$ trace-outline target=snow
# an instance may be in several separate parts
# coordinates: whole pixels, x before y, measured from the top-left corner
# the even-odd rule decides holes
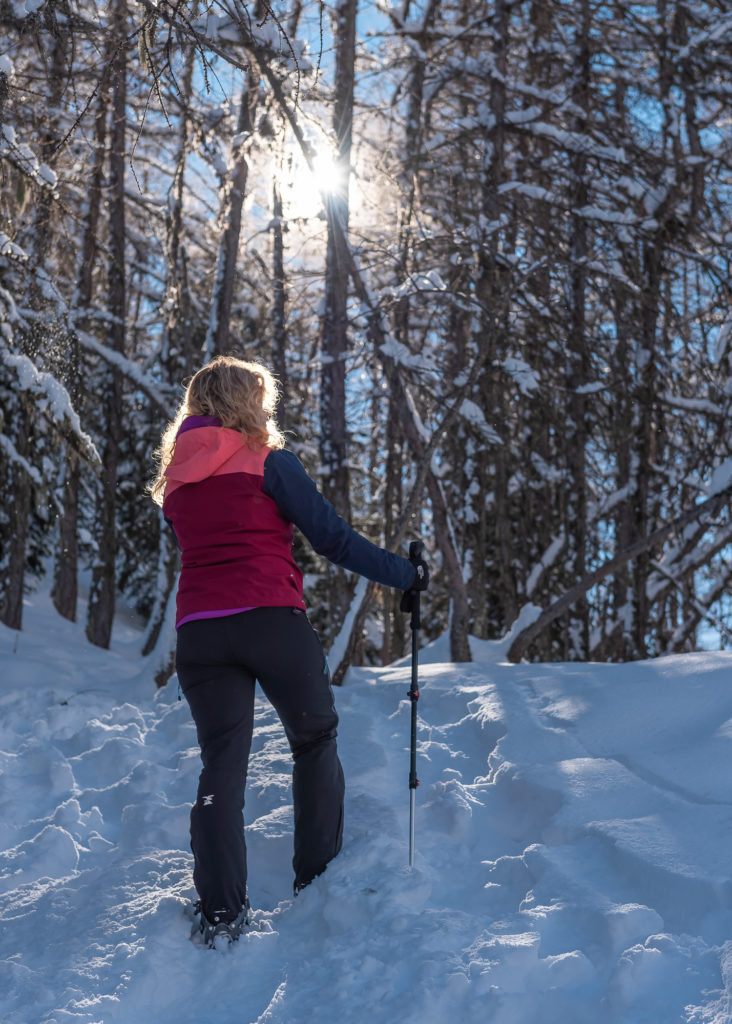
[[[687,45],[680,49],[678,56],[678,60],[686,60],[695,50],[708,45],[710,43],[723,41],[726,35],[732,31],[732,15],[731,14],[714,21],[714,26],[711,30],[706,28],[696,33],[692,34]]]
[[[628,160],[625,151],[621,148],[606,144],[599,143],[588,135],[559,128],[547,122],[534,121],[528,125],[531,132],[544,137],[551,138],[566,149],[623,165],[627,164]]]
[[[667,392],[661,396],[663,401],[670,405],[680,409],[703,413],[713,416],[721,416],[725,413],[722,408],[707,399],[693,399],[675,395],[671,392]]]
[[[551,191],[542,187],[518,181],[510,181],[500,184],[497,190],[499,194],[504,194],[514,191],[531,198],[542,200],[554,204],[557,200],[556,194]]]
[[[488,423],[482,410],[476,403],[469,399],[464,399],[460,407],[460,415],[480,431],[484,436],[486,443],[491,444],[500,445],[503,443],[500,437],[492,427]]]
[[[22,467],[29,476],[38,487],[43,487],[43,478],[40,472],[33,466],[28,461],[24,456],[20,455],[11,440],[5,434],[0,434],[0,449],[2,449],[6,457],[11,461]]]
[[[720,465],[715,468],[710,483],[708,493],[710,497],[729,487],[732,483],[732,458],[727,457]]]
[[[38,409],[47,410],[52,420],[61,428],[67,427],[76,437],[90,462],[101,465],[101,459],[91,438],[81,427],[79,417],[73,406],[68,392],[58,379],[48,372],[39,370],[29,357],[18,354],[8,353],[3,356],[5,365],[13,368],[17,376],[20,389],[36,396]]]
[[[44,163],[41,163],[38,170],[38,177],[46,184],[54,188],[57,183],[58,178],[56,173]]]
[[[43,4],[44,0],[12,0],[12,9],[13,13],[16,18],[24,18],[38,10]]]
[[[116,367],[130,380],[135,384],[157,405],[160,410],[167,412],[173,409],[174,400],[168,393],[166,388],[149,376],[139,364],[120,353],[99,342],[93,335],[77,329],[77,337],[84,348],[100,356],[108,363]]]
[[[0,256],[9,257],[24,261],[28,259],[27,255],[21,247],[12,242],[10,238],[4,233],[0,231]]]
[[[507,357],[502,364],[503,368],[514,380],[522,394],[530,396],[534,390],[540,387],[540,382],[538,374],[527,364],[522,360],[516,357]]]
[[[732,313],[728,313],[719,329],[714,348],[713,363],[717,365],[720,364],[728,349],[729,341],[732,334]]]
[[[540,559],[533,567],[527,580],[525,588],[526,592],[529,597],[533,594],[539,582],[547,568],[551,567],[566,543],[566,537],[564,533],[560,533],[549,545]]]
[[[590,205],[574,209],[573,212],[576,216],[592,220],[598,220],[607,223],[614,223],[630,225],[637,223],[637,218],[631,210],[622,211],[613,209]]]
[[[542,109],[539,105],[534,105],[527,108],[512,110],[506,112],[504,120],[509,124],[523,124],[536,119],[541,115]]]
[[[131,1022],[249,1024],[300,1024],[323,1018],[354,1024],[444,1024],[445,1019],[474,1024],[620,1024],[729,1022],[732,993],[732,896],[729,765],[732,748],[732,653],[691,654],[633,664],[508,665],[503,644],[473,641],[474,662],[450,665],[444,636],[422,650],[415,868],[407,869],[408,816],[409,662],[352,670],[336,697],[340,716],[339,743],[348,785],[344,849],[323,876],[291,900],[290,754],[273,711],[260,700],[246,797],[250,885],[256,927],[228,951],[204,951],[190,943],[184,905],[193,895],[186,825],[199,767],[195,731],[174,680],[154,692],[149,661],[139,658],[139,630],[118,617],[110,652],[90,647],[77,626],[56,616],[45,591],[27,597],[23,633],[0,628],[0,1017],[4,1024]]]

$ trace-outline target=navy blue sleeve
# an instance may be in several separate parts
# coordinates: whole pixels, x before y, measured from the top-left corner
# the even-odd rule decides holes
[[[415,568],[409,560],[378,547],[352,529],[320,492],[295,455],[285,450],[275,450],[268,455],[264,464],[264,491],[275,501],[283,515],[300,529],[315,550],[335,564],[381,584],[404,590],[410,589],[415,579]]]

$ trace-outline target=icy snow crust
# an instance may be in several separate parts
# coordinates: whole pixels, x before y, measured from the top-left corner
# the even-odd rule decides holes
[[[341,718],[340,743],[348,787],[344,852],[296,901],[290,900],[291,823],[288,750],[272,710],[260,701],[247,795],[250,884],[256,927],[228,951],[204,951],[191,944],[183,907],[193,894],[186,827],[198,771],[197,744],[185,701],[178,702],[175,680],[156,695],[133,628],[117,623],[112,652],[96,651],[83,641],[83,630],[56,617],[44,596],[33,596],[21,635],[0,627],[0,1014],[3,1024],[44,1024],[154,1021],[158,1024],[307,1024],[312,1021],[513,1024],[729,1022],[732,963],[732,782],[732,656],[710,653],[622,666],[505,664],[501,645],[476,644],[474,664],[445,664],[442,643],[423,651],[416,870],[407,870],[409,665],[352,671],[336,698]]]

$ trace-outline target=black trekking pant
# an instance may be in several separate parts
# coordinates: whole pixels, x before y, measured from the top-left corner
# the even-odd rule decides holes
[[[189,621],[178,629],[176,663],[179,682],[195,721],[203,766],[191,819],[191,846],[194,856],[194,882],[207,919],[233,920],[241,909],[246,893],[247,871],[243,819],[245,785],[253,728],[255,680],[259,683],[284,726],[293,756],[294,852],[295,888],[308,884],[339,851],[342,843],[344,779],[336,748],[337,718],[326,660],[319,641],[304,612],[291,608],[267,607],[224,617]]]

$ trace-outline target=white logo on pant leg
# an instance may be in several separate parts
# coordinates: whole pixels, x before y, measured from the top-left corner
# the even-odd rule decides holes
[[[211,806],[214,798],[214,793],[209,795],[203,795],[203,806]]]

